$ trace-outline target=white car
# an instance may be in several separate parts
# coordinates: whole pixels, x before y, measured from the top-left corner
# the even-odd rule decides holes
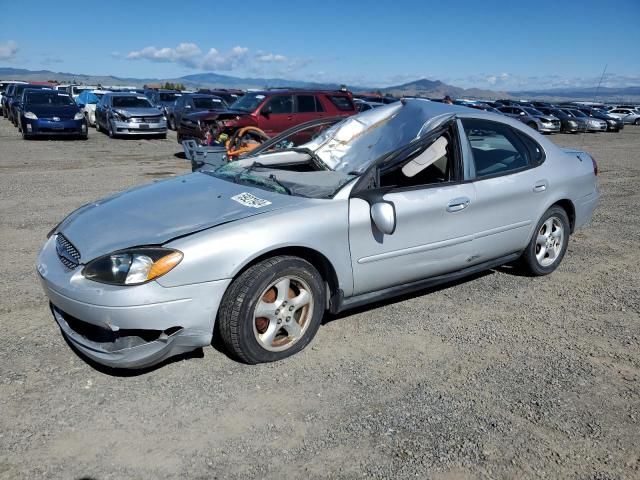
[[[96,126],[95,112],[96,106],[104,94],[111,92],[108,90],[94,89],[96,90],[86,90],[79,94],[79,95],[75,100],[82,113],[83,113],[89,126]]]
[[[98,89],[98,86],[94,85],[70,85],[66,88],[68,88],[68,92],[75,100],[83,91],[88,90],[94,90]]]

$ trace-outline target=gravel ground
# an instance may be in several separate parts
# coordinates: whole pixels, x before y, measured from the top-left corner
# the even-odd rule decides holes
[[[91,367],[68,348],[53,320],[35,274],[35,257],[49,230],[69,211],[84,203],[137,184],[188,171],[187,162],[174,154],[180,150],[172,133],[167,140],[112,140],[92,130],[88,141],[23,141],[5,119],[0,119],[0,261],[3,266],[0,284],[0,478],[92,478],[96,479],[223,478],[536,478],[619,479],[640,478],[640,208],[640,127],[629,126],[619,133],[552,136],[558,144],[589,150],[599,160],[603,197],[592,223],[571,237],[567,256],[553,276],[532,279],[504,267],[458,283],[328,319],[308,349],[277,364],[247,366],[233,361],[213,347],[143,373],[119,376]]]

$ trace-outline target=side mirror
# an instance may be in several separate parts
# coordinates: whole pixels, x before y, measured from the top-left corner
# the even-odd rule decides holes
[[[370,209],[371,219],[379,230],[384,234],[390,235],[394,233],[396,226],[396,219],[395,208],[391,203],[385,202],[375,202]]]
[[[260,114],[266,117],[268,117],[272,112],[272,110],[270,106],[266,106],[261,110]]]

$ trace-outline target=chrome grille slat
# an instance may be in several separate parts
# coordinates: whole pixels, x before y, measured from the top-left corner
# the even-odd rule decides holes
[[[67,268],[71,270],[76,268],[79,265],[81,256],[79,252],[71,242],[70,242],[61,234],[56,234],[56,251],[61,262]]]

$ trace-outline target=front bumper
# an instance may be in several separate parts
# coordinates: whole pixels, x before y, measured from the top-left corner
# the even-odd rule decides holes
[[[62,135],[60,136],[69,135],[87,135],[87,127],[85,119],[79,120],[62,120],[56,121],[49,119],[40,119],[34,120],[23,118],[22,121],[22,127],[28,136],[47,135]]]
[[[122,287],[97,283],[84,278],[81,273],[82,265],[70,271],[60,262],[55,250],[55,236],[51,236],[39,254],[37,268],[43,289],[50,300],[52,312],[64,336],[76,349],[97,363],[116,368],[144,368],[158,363],[171,356],[210,344],[217,311],[223,295],[231,280],[227,279],[175,287],[164,287],[155,281],[136,286]]]
[[[556,133],[560,132],[561,128],[560,124],[550,124],[540,123],[539,130],[540,132],[547,133]]]
[[[142,123],[122,121],[113,121],[114,133],[118,135],[150,135],[167,134],[167,124],[165,120],[155,123]]]
[[[590,132],[607,131],[607,125],[605,121],[603,124],[591,124],[591,122],[588,126],[588,129]]]

